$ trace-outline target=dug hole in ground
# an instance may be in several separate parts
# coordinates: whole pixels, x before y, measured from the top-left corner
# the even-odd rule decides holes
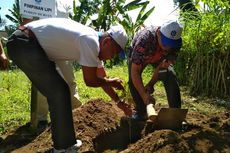
[[[230,114],[229,112],[205,115],[197,112],[188,112],[186,119],[188,123],[183,129],[174,130],[166,129],[154,129],[154,126],[149,126],[149,124],[144,122],[140,123],[130,121],[125,118],[123,112],[113,103],[105,102],[100,99],[92,100],[73,111],[74,124],[77,138],[82,140],[83,144],[79,151],[83,153],[88,153],[92,152],[105,153],[117,152],[124,153],[144,153],[161,152],[168,153],[172,152],[191,153],[196,152],[203,153],[208,153],[212,152],[219,153],[230,153]],[[11,131],[2,136],[2,140],[0,148],[0,153],[6,152],[19,153],[33,153],[35,152],[46,153],[50,152],[52,145],[50,130],[49,128],[41,133],[37,134],[30,132],[29,125],[25,125],[13,131]]]

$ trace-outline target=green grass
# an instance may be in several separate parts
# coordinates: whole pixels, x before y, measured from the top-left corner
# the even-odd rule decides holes
[[[78,71],[75,73],[75,77],[79,93],[82,104],[83,103],[87,102],[89,99],[93,99],[102,98],[106,101],[110,101],[111,100],[109,96],[105,94],[101,87],[96,88],[88,87],[87,87],[84,82],[83,80],[82,71]],[[118,77],[122,79],[125,86],[127,83],[128,77],[127,70],[128,72],[127,67],[118,66],[114,66],[113,69],[106,69],[107,78],[108,77]]]
[[[2,71],[0,73],[0,110],[0,134],[8,129],[25,124],[30,121],[30,109],[31,87],[31,83],[22,71],[18,70],[13,70],[15,71],[10,71],[6,72]],[[83,71],[79,70],[75,72],[75,78],[82,104],[90,100],[95,99],[102,98],[106,101],[111,101],[110,97],[105,94],[101,88],[92,88],[86,86],[83,80],[82,72]],[[127,72],[127,67],[118,66],[114,66],[114,69],[106,69],[108,77],[119,77],[124,80],[124,84],[127,84],[128,77]]]
[[[11,128],[17,127],[25,124],[30,121],[30,107],[31,83],[24,74],[24,73],[19,70],[13,70],[15,71],[0,72],[0,134]],[[210,100],[200,100],[190,96],[189,97],[188,90],[183,88],[182,93],[182,98],[183,102],[182,107],[185,108],[189,108],[189,111],[195,111],[203,113],[216,112],[220,112],[227,111],[226,105],[218,105],[214,102],[210,102]],[[75,71],[75,77],[77,84],[80,97],[82,103],[86,103],[88,101],[93,99],[102,98],[106,101],[112,100],[105,94],[101,88],[95,88],[87,87],[84,83],[81,70]],[[126,90],[126,94],[124,98],[129,98],[131,97],[128,91],[128,84],[127,86],[128,78],[128,73],[127,66],[114,66],[113,69],[106,69],[107,75],[109,77],[118,77],[122,79]],[[159,82],[154,86],[155,90],[154,95],[156,99],[157,104],[167,105],[167,102],[165,92],[161,82]],[[151,74],[152,70],[149,66],[143,73],[143,79],[145,84],[151,78]],[[120,97],[125,95],[119,92]],[[225,103],[229,106],[229,102]]]
[[[6,72],[2,71],[0,73],[0,112],[0,134],[8,129],[25,124],[30,121],[30,113],[31,83],[22,71],[18,70],[13,70],[15,71],[10,71]],[[101,98],[106,101],[111,101],[110,97],[106,94],[104,92],[100,87],[96,88],[88,87],[85,84],[83,80],[82,72],[83,71],[79,70],[75,72],[75,78],[77,85],[80,97],[83,104],[90,100],[95,99]],[[127,66],[114,66],[113,69],[106,69],[107,75],[109,77],[117,77],[121,78],[126,89],[128,92],[128,84],[127,86],[128,78],[128,73]],[[147,69],[143,76],[145,81],[151,76]],[[123,95],[120,92],[119,95]]]
[[[29,119],[30,115],[30,83],[26,76],[20,71],[18,70],[16,71],[0,72],[0,124],[0,132],[6,130],[7,128],[17,126],[18,124],[22,124],[26,123]]]

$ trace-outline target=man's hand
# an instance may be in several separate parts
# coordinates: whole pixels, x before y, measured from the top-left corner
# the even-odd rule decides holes
[[[154,88],[153,85],[147,84],[145,87],[145,89],[148,94],[152,94],[154,92]]]
[[[108,83],[111,87],[113,87],[118,90],[125,90],[122,84],[122,80],[118,78],[109,78],[111,79],[106,79]]]
[[[175,61],[168,60],[164,59],[159,65],[159,68],[162,69],[166,69],[170,66],[168,65],[171,65],[175,64]]]
[[[155,105],[155,98],[151,95],[152,94],[146,93],[144,97],[143,101],[146,106],[149,104],[151,104],[151,103]]]
[[[121,101],[120,100],[117,104],[118,108],[122,109],[126,116],[127,116],[131,117],[132,115],[132,110],[130,106],[130,105],[127,104]]]
[[[4,56],[6,55],[2,53],[0,56],[0,69],[3,70],[7,68],[9,63],[9,62],[6,56]]]

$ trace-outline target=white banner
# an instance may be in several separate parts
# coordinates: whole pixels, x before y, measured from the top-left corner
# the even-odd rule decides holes
[[[20,0],[20,13],[21,13],[23,17],[29,17],[31,18],[36,17],[41,19],[42,18],[56,17],[55,16],[56,13],[55,8],[55,0]]]

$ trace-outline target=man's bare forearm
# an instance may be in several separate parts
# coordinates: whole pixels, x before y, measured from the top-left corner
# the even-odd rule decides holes
[[[111,86],[107,85],[103,86],[102,87],[102,88],[107,95],[113,100],[116,102],[120,100],[120,99],[117,94]]]

